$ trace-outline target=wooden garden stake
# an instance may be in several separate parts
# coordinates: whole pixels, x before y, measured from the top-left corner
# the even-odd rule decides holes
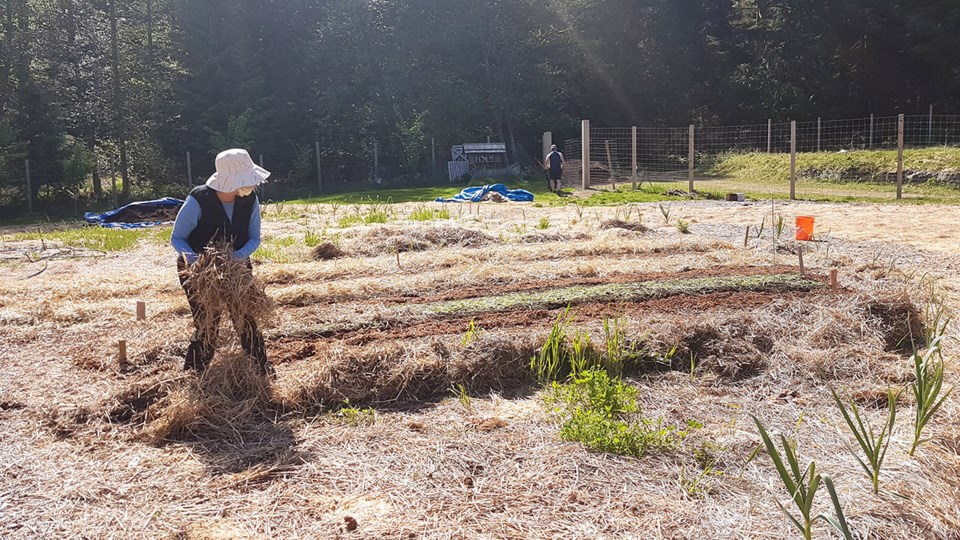
[[[127,359],[126,342],[125,340],[118,340],[118,359],[120,363],[124,363]]]
[[[830,271],[830,284],[832,292],[836,292],[838,288],[838,271],[835,269]]]
[[[146,319],[146,307],[144,301],[137,301],[136,308],[136,316],[138,321]]]
[[[803,252],[802,248],[798,248],[797,253],[798,254],[800,273],[802,274],[804,271]]]
[[[749,237],[750,233],[750,227],[749,224],[746,228],[745,236],[744,241],[744,247],[748,246]]]

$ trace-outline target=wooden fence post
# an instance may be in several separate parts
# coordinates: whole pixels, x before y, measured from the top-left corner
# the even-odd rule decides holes
[[[694,132],[695,128],[693,124],[689,124],[688,145],[688,190],[690,194],[694,194],[694,161],[695,157],[694,150]]]
[[[898,135],[898,148],[897,171],[897,199],[902,199],[903,167],[904,132],[904,114],[898,114],[898,125],[897,129]]]
[[[190,151],[186,151],[186,161],[187,171],[186,186],[189,192],[193,187],[192,166],[191,159],[191,155]]]
[[[589,190],[591,181],[590,176],[590,120],[582,120],[581,129],[581,136],[582,150],[581,154],[582,162],[582,190]]]
[[[796,197],[795,191],[796,181],[796,121],[791,121],[790,127],[791,131],[791,146],[790,150],[791,154],[790,161],[790,199],[795,201]]]

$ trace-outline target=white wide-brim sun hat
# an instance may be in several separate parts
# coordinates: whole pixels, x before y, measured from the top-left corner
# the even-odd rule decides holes
[[[271,173],[255,164],[247,151],[243,149],[228,149],[218,154],[215,161],[216,172],[208,178],[205,185],[217,191],[229,193],[244,188],[255,187],[266,180]]]

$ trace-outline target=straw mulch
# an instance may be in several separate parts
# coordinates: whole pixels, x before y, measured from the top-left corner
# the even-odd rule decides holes
[[[246,318],[252,318],[262,328],[268,327],[273,323],[276,309],[276,305],[272,298],[266,293],[264,284],[256,278],[248,266],[248,261],[235,258],[232,249],[228,246],[215,246],[207,248],[198,261],[186,268],[186,283],[194,292],[197,301],[211,313],[226,313],[236,323]],[[204,323],[211,324],[215,321],[209,317]]]

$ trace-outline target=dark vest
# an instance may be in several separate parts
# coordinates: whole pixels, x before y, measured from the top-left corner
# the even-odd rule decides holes
[[[235,250],[245,245],[249,238],[249,225],[256,196],[255,193],[245,197],[237,197],[234,206],[232,221],[228,218],[215,190],[203,185],[193,189],[190,194],[200,204],[201,214],[197,225],[187,238],[189,244],[195,253],[202,253],[207,244],[225,241],[231,244]]]

